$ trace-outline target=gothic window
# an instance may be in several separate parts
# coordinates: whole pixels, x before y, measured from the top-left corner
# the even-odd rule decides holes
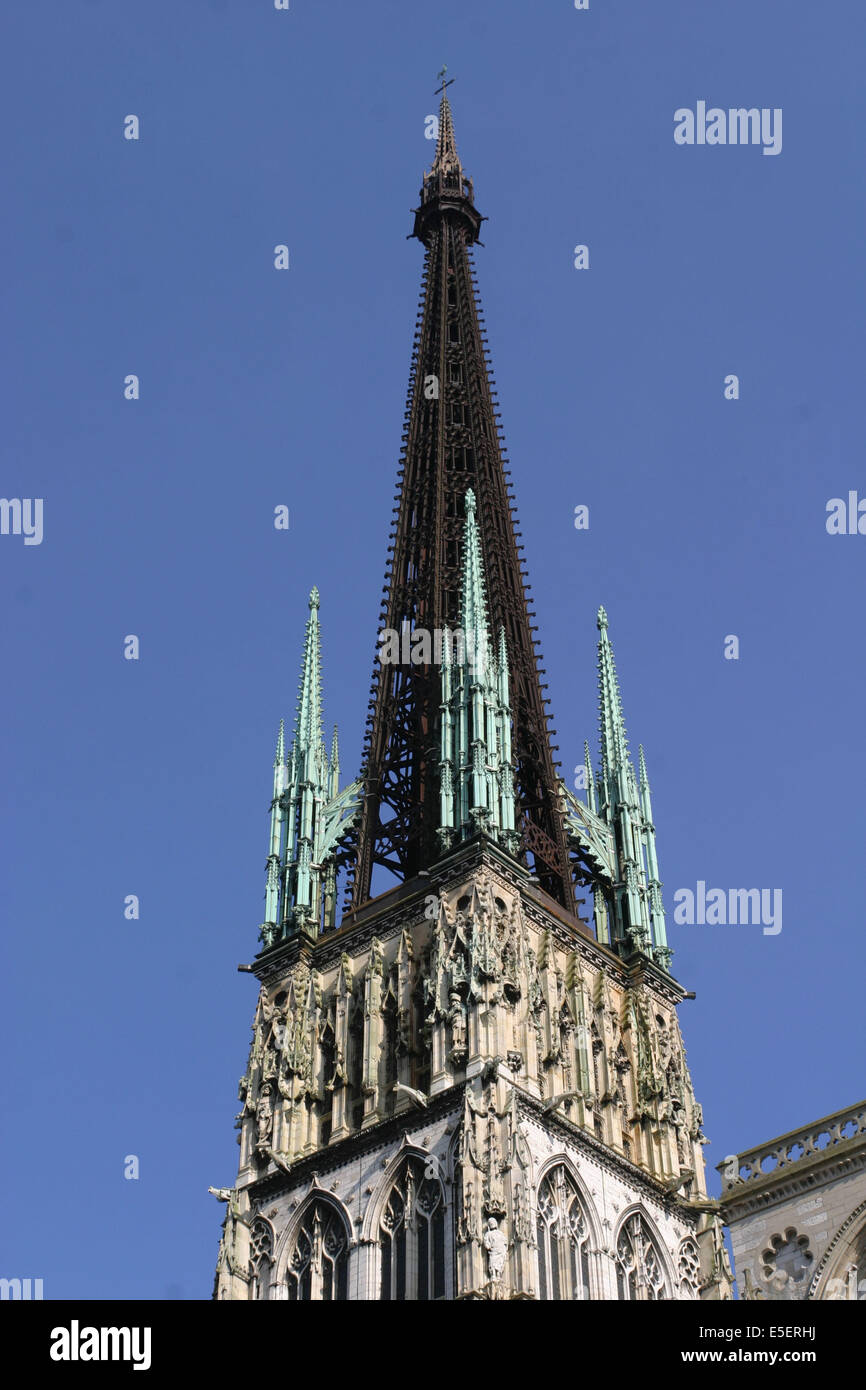
[[[255,1220],[251,1228],[249,1266],[250,1270],[249,1295],[251,1300],[268,1300],[270,1295],[271,1272],[273,1257],[273,1232],[268,1222],[260,1218]]]
[[[546,1175],[539,1188],[537,1212],[537,1232],[540,1297],[543,1301],[590,1299],[589,1257],[589,1226],[576,1184],[564,1166],[558,1166]]]
[[[379,1242],[381,1262],[380,1298],[384,1301],[423,1301],[445,1298],[445,1269],[444,1196],[438,1177],[434,1176],[431,1160],[426,1164],[419,1158],[408,1156],[391,1188],[381,1217]]]
[[[297,1233],[288,1263],[287,1272],[288,1299],[294,1301],[327,1301],[347,1299],[347,1267],[348,1239],[342,1218],[330,1203],[317,1199],[307,1209]]]
[[[680,1247],[678,1263],[679,1290],[681,1299],[696,1299],[698,1295],[700,1279],[700,1260],[697,1245],[693,1240],[688,1239],[683,1241]]]
[[[621,1300],[656,1301],[666,1298],[662,1260],[658,1249],[639,1213],[635,1212],[622,1227],[616,1246],[616,1257],[618,1296]]]

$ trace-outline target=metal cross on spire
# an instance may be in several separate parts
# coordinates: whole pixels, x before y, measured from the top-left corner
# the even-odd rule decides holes
[[[456,79],[445,79],[445,75],[447,71],[447,65],[443,65],[442,69],[437,73],[437,77],[443,79],[440,87],[435,90],[435,94],[444,93],[448,85],[452,85]]]

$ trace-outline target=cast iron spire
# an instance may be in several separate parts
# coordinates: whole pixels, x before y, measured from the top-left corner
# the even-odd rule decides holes
[[[504,630],[510,668],[518,854],[529,860],[543,888],[570,912],[575,912],[574,888],[536,648],[512,502],[470,252],[484,220],[474,206],[473,186],[459,161],[448,94],[443,85],[435,158],[424,178],[412,233],[426,248],[423,281],[412,358],[395,513],[379,632],[429,631],[459,626],[464,496],[471,487],[477,501],[480,552],[487,586],[490,631]],[[364,755],[365,798],[352,853],[351,908],[369,898],[374,867],[381,866],[402,880],[429,866],[439,855],[440,672],[435,665],[404,661],[375,665]]]

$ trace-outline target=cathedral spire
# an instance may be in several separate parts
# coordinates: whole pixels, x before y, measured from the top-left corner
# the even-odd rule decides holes
[[[435,649],[435,633],[459,626],[465,556],[464,497],[471,488],[476,504],[477,545],[486,588],[487,632],[497,639],[502,628],[508,653],[512,751],[515,774],[515,822],[520,854],[545,891],[576,917],[572,871],[562,818],[554,753],[541,685],[543,679],[507,468],[471,256],[483,219],[475,207],[473,188],[458,156],[450,101],[443,87],[436,154],[424,177],[412,233],[426,248],[419,320],[414,342],[395,513],[378,638],[381,653],[382,633],[424,633],[428,651]],[[349,908],[356,909],[371,896],[374,870],[381,869],[401,881],[429,868],[440,852],[441,777],[449,773],[440,767],[442,687],[436,661],[376,662],[364,754],[366,793],[355,843]]]
[[[451,176],[462,177],[462,169],[457,151],[453,125],[453,120],[446,87],[451,83],[443,81],[438,121],[438,135],[436,149],[431,174],[441,175],[447,178]]]

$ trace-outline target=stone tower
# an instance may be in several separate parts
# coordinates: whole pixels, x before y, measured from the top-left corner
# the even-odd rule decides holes
[[[246,1072],[239,1083],[239,1170],[234,1187],[211,1190],[227,1205],[213,1296],[230,1299],[367,1300],[728,1298],[731,1286],[715,1203],[706,1198],[700,1110],[693,1093],[676,1014],[685,991],[671,973],[644,751],[635,775],[605,613],[599,612],[600,769],[594,772],[586,746],[585,801],[570,792],[556,772],[529,605],[470,256],[482,220],[457,154],[448,94],[443,85],[435,160],[423,183],[413,233],[425,246],[425,272],[412,364],[399,485],[361,776],[341,790],[336,731],[329,756],[323,734],[318,592],[310,595],[297,715],[289,747],[281,723],[275,760],[262,944],[252,968],[261,984]],[[578,890],[592,894],[592,925],[578,913]],[[346,907],[338,923],[338,883],[346,874]]]

